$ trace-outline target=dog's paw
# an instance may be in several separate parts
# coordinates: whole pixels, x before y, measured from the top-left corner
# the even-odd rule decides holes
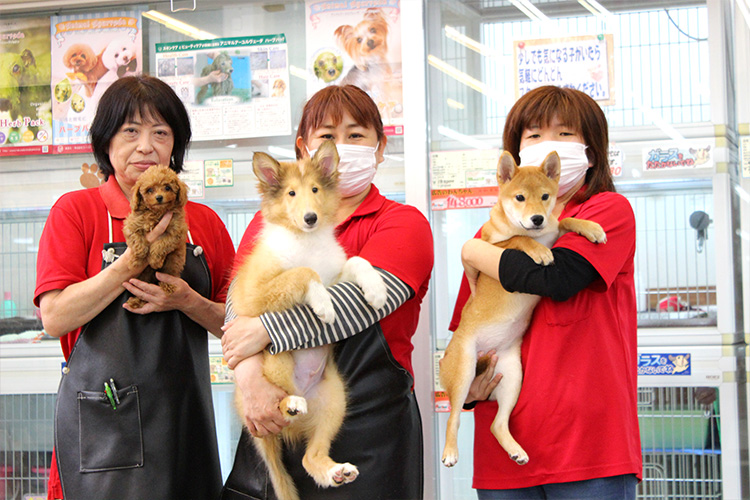
[[[172,294],[176,291],[176,286],[172,284],[169,284],[165,282],[160,282],[159,285],[162,290],[167,294],[171,295]]]
[[[533,259],[536,264],[546,266],[552,263],[554,260],[552,252],[549,248],[544,247],[540,245],[531,250],[527,250],[526,254]]]
[[[138,309],[147,303],[145,301],[137,297],[131,297],[127,300],[127,304],[133,309]]]
[[[457,450],[450,452],[447,450],[445,450],[442,459],[442,463],[447,467],[453,467],[458,461],[458,454]]]
[[[339,486],[353,482],[359,476],[358,468],[350,463],[344,463],[342,464],[337,464],[329,470],[328,475],[331,482],[328,486]]]
[[[606,234],[600,226],[592,231],[582,235],[587,238],[591,242],[599,244],[603,244],[607,242]]]
[[[525,465],[529,462],[529,458],[525,451],[521,449],[513,453],[509,452],[509,457],[519,465]]]
[[[375,310],[380,309],[385,305],[387,298],[387,289],[382,277],[371,265],[368,261],[360,257],[353,257],[347,260],[343,270],[341,279],[345,281],[352,281],[358,285],[362,290],[366,300]]]
[[[305,297],[305,303],[310,306],[313,311],[323,323],[332,324],[336,320],[336,315],[331,298],[323,284],[317,281],[311,280],[309,284]]]
[[[306,414],[308,410],[306,399],[302,397],[292,395],[283,399],[280,404],[280,409],[287,419]]]

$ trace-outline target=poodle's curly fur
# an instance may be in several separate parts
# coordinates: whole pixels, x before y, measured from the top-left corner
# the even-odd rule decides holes
[[[128,246],[133,254],[133,258],[130,264],[131,269],[136,269],[148,264],[138,279],[151,283],[157,283],[167,294],[175,292],[173,286],[157,280],[155,276],[156,271],[179,277],[185,265],[187,227],[184,210],[187,200],[187,187],[173,170],[165,166],[153,166],[140,175],[133,189],[131,201],[131,212],[125,220],[123,231]],[[149,245],[146,235],[156,226],[167,211],[173,211],[173,216],[167,228],[161,237]],[[139,308],[146,302],[136,297],[131,297],[127,303],[134,308]]]

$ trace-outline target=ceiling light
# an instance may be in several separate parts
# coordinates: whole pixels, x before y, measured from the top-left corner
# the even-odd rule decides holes
[[[503,95],[495,89],[461,71],[442,60],[432,55],[428,55],[428,63],[432,66],[465,85],[485,95],[490,98],[502,103],[507,100],[507,96]]]
[[[474,149],[492,149],[492,146],[487,144],[484,142],[444,126],[438,126],[438,132],[442,135],[448,137],[464,144]]]
[[[285,148],[274,146],[268,146],[268,151],[272,154],[281,157],[287,158],[296,159],[296,152],[292,150]]]
[[[494,49],[471,38],[462,34],[454,28],[447,25],[444,28],[446,37],[484,56],[491,57],[500,57],[503,55]]]
[[[450,98],[447,98],[446,101],[447,105],[452,108],[461,110],[465,109],[465,105],[462,103],[454,100]]]
[[[170,29],[195,39],[201,40],[218,38],[218,36],[208,32],[199,29],[193,26],[153,10],[148,10],[150,11],[143,12],[143,16],[151,20],[161,24]]]

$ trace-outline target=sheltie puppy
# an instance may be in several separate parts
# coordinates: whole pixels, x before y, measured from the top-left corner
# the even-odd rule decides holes
[[[361,287],[368,302],[377,310],[386,303],[386,289],[383,280],[367,261],[359,257],[348,258],[334,236],[335,218],[340,201],[338,190],[338,154],[333,141],[325,141],[312,158],[280,163],[264,153],[255,152],[253,159],[253,168],[258,180],[264,224],[253,250],[240,265],[233,287],[231,299],[237,315],[258,317],[261,313],[282,311],[298,304],[307,304],[324,323],[335,322],[335,311],[326,287],[340,281],[352,281]],[[329,455],[330,447],[343,422],[346,411],[346,388],[332,357],[331,345],[271,355],[267,350],[263,352],[264,374],[269,381],[279,386],[289,394],[280,404],[281,411],[291,423],[278,436],[254,437],[253,442],[266,464],[277,496],[280,500],[298,500],[298,492],[282,461],[282,445],[307,445],[302,465],[320,487],[334,487],[354,481],[359,473],[355,464],[334,462]],[[244,418],[243,400],[238,389],[235,400],[240,417]]]

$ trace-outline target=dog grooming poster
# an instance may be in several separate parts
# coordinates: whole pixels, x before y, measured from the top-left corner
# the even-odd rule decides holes
[[[366,2],[351,0],[333,2],[317,0],[307,0],[306,5],[306,64],[308,69],[307,90],[309,96],[324,87],[333,84],[341,85],[348,84],[356,85],[368,93],[378,106],[387,135],[403,135],[403,105],[400,6],[399,0],[385,0]],[[362,8],[364,2],[370,8]]]
[[[51,153],[52,135],[52,121],[50,87],[50,50],[49,17],[0,20],[0,156],[43,154]]]
[[[285,34],[229,38],[156,44],[156,64],[157,76],[171,86],[184,103],[190,115],[193,141],[291,135],[291,101],[288,89],[289,81],[288,53]]]
[[[91,151],[88,136],[90,125],[95,115],[99,99],[112,82],[124,76],[140,74],[142,70],[141,16],[139,11],[121,11],[107,13],[52,16],[50,25],[51,35],[52,77],[51,81],[54,153],[78,153]]]

